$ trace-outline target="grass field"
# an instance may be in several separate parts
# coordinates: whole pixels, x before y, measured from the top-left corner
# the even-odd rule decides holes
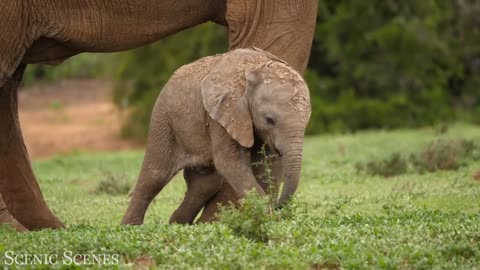
[[[406,155],[417,152],[430,142],[439,138],[462,138],[480,142],[480,128],[456,124],[445,133],[434,129],[365,132],[354,135],[332,135],[307,138],[302,179],[294,215],[285,221],[270,222],[262,225],[266,240],[261,241],[236,233],[228,223],[190,226],[167,225],[169,216],[182,199],[185,186],[180,176],[176,177],[156,199],[149,209],[145,225],[138,227],[123,227],[118,225],[128,201],[123,183],[131,184],[135,181],[142,159],[142,152],[102,154],[77,153],[44,161],[34,162],[34,168],[45,196],[54,212],[69,226],[66,230],[54,231],[48,230],[24,234],[18,234],[5,228],[0,228],[0,265],[5,265],[5,252],[40,254],[63,254],[66,250],[76,254],[118,254],[120,261],[118,268],[155,266],[159,268],[184,269],[371,269],[480,269],[480,180],[473,176],[480,171],[480,160],[473,159],[466,160],[458,170],[421,173],[410,170],[398,176],[387,178],[357,172],[356,163],[386,158],[396,152]],[[111,183],[121,191],[119,195],[98,193],[100,183]],[[105,266],[90,265],[91,269]],[[57,264],[57,268],[68,266]]]

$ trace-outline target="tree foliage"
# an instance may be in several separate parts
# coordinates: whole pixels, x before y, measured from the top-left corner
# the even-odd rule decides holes
[[[310,133],[325,131],[349,131],[367,128],[381,128],[414,127],[462,118],[466,115],[479,115],[480,94],[477,90],[479,86],[480,40],[479,30],[480,22],[476,16],[480,11],[480,4],[469,0],[450,1],[432,0],[423,1],[411,0],[400,1],[388,0],[359,1],[353,0],[326,0],[321,2],[315,38],[310,63],[310,69],[307,75],[313,99],[313,115],[309,129]]]

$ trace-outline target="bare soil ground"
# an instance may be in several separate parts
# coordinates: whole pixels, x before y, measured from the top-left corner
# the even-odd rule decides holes
[[[50,83],[42,83],[22,90],[19,95],[20,121],[28,150],[32,159],[44,159],[59,154],[64,154],[79,151],[99,152],[137,149],[141,147],[138,143],[122,138],[120,134],[122,120],[125,116],[111,102],[111,85],[108,81],[92,80],[73,80]]]

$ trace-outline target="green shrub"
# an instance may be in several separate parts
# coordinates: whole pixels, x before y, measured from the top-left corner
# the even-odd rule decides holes
[[[377,175],[385,177],[391,177],[405,174],[409,172],[418,173],[452,170],[458,170],[463,166],[471,162],[475,162],[480,160],[480,146],[471,140],[460,139],[450,140],[439,139],[429,143],[418,152],[409,155],[409,158],[406,158],[407,155],[397,152],[392,154],[386,158],[365,162],[358,162],[355,166],[358,173],[364,172],[370,175]]]
[[[264,242],[270,240],[270,225],[277,222],[293,220],[300,209],[298,202],[294,199],[280,209],[275,209],[268,197],[261,197],[255,192],[249,192],[245,198],[243,199],[240,208],[232,205],[221,207],[220,218],[220,222],[230,228],[234,234],[245,237],[252,240]]]
[[[371,161],[365,163],[357,163],[356,165],[357,171],[362,172],[364,171],[371,175],[379,175],[385,177],[391,177],[404,174],[408,171],[408,165],[407,161],[403,155],[399,153],[395,153],[383,160]]]
[[[262,198],[253,192],[249,192],[246,198],[242,201],[242,205],[238,208],[232,205],[221,208],[220,220],[223,224],[227,225],[235,234],[243,236],[253,240],[264,241],[268,240],[268,236],[266,235],[264,226],[272,219],[269,213],[269,206],[267,198]]]
[[[411,155],[411,162],[417,172],[431,172],[439,170],[456,170],[472,159],[476,160],[480,159],[477,156],[478,147],[472,140],[436,140],[428,145],[418,153]]]
[[[320,2],[316,33],[308,72],[306,77],[311,89],[313,108],[312,116],[307,132],[309,134],[328,131],[341,132],[370,128],[383,128],[416,127],[461,119],[478,122],[480,109],[480,63],[478,56],[480,51],[480,22],[475,19],[480,7],[476,1],[418,1],[414,0],[398,1],[384,1],[329,0]]]
[[[283,220],[292,220],[298,207],[297,202],[294,200],[281,207],[281,209],[277,209],[278,197],[278,189],[275,188],[276,184],[272,174],[271,165],[272,160],[277,155],[269,155],[266,149],[266,145],[263,145],[259,153],[263,156],[262,160],[252,164],[252,166],[263,166],[265,173],[260,176],[267,184],[267,193],[265,197],[260,197],[256,192],[249,192],[244,200],[243,198],[240,208],[232,204],[221,208],[220,218],[221,222],[228,226],[234,233],[254,240],[263,241],[269,240],[268,225],[271,222],[277,222]]]

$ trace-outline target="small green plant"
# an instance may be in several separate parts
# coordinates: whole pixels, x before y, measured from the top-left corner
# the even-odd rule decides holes
[[[329,204],[330,208],[326,213],[329,215],[337,215],[341,210],[345,206],[352,202],[355,197],[356,196],[350,196],[341,198],[337,201],[333,202]]]
[[[250,239],[261,241],[267,241],[268,238],[265,232],[265,224],[271,221],[271,216],[269,213],[269,204],[267,198],[262,198],[254,192],[249,192],[242,202],[241,206],[237,208],[232,205],[226,206],[221,209],[220,219],[222,223],[226,225],[237,235],[245,236]]]
[[[357,172],[365,172],[370,175],[379,175],[385,177],[391,177],[404,174],[408,171],[408,163],[405,157],[400,153],[393,153],[393,154],[384,159],[376,161],[371,161],[364,163],[360,162],[356,164]]]
[[[259,152],[259,153],[263,158],[259,161],[251,164],[255,167],[259,167],[263,168],[263,174],[256,176],[261,178],[259,179],[267,185],[267,189],[266,193],[267,193],[269,213],[272,213],[277,203],[278,195],[279,197],[278,191],[279,181],[282,179],[275,179],[272,174],[272,161],[278,156],[273,154],[268,153],[266,144],[263,144]]]
[[[299,204],[295,198],[285,205],[280,209],[272,208],[270,203],[268,197],[260,197],[257,193],[252,191],[247,193],[247,196],[243,199],[240,207],[236,207],[232,204],[222,207],[220,213],[220,222],[230,228],[234,234],[248,238],[257,241],[265,242],[270,240],[269,228],[273,223],[277,223],[283,221],[292,221],[300,210],[304,213],[308,212],[306,208],[300,209]]]
[[[131,182],[126,175],[115,175],[110,172],[107,172],[103,180],[99,182],[94,192],[100,194],[119,195],[123,195],[128,194],[131,188]]]
[[[267,184],[267,197],[260,197],[256,192],[248,192],[246,197],[242,201],[241,206],[237,208],[232,204],[221,209],[220,218],[221,222],[229,227],[235,234],[259,241],[265,241],[269,240],[268,233],[268,225],[272,222],[277,222],[283,220],[291,220],[295,215],[297,204],[292,201],[280,209],[276,209],[278,197],[278,184],[279,179],[275,179],[272,174],[272,160],[277,156],[269,154],[265,145],[263,145],[259,153],[263,158],[259,161],[252,164],[252,166],[259,166],[263,168],[264,174],[256,176]]]

